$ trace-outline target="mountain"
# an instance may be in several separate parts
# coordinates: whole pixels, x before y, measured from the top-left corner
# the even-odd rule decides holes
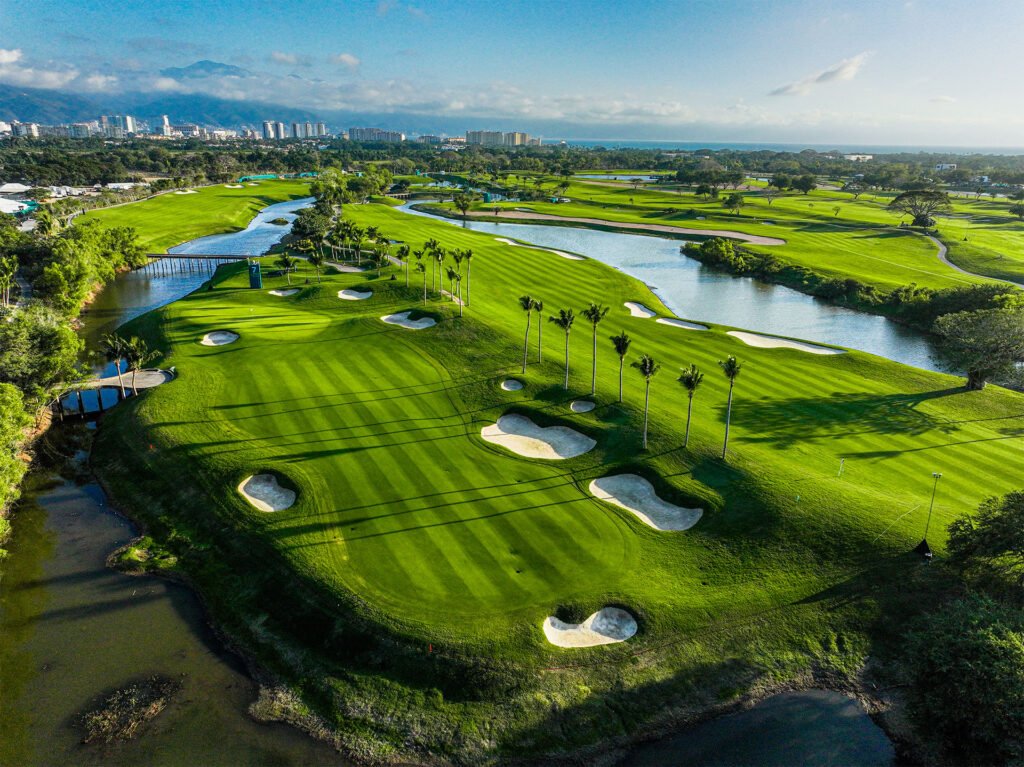
[[[161,75],[179,80],[184,79],[194,79],[215,76],[234,76],[243,77],[251,74],[246,70],[240,67],[209,60],[201,60],[185,67],[173,67],[160,70]]]
[[[47,124],[88,120],[96,118],[100,112],[100,106],[89,98],[74,94],[50,90],[27,88],[0,84],[0,120],[8,122],[14,120]]]
[[[147,120],[154,125],[161,115],[167,114],[173,124],[190,122],[205,125],[233,127],[241,125],[258,125],[264,120],[271,119],[286,122],[323,119],[314,112],[304,109],[251,101],[225,99],[201,94],[175,94],[155,97],[148,93],[127,94],[119,99],[122,110]]]

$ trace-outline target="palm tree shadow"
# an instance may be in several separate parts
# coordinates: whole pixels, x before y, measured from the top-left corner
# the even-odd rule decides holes
[[[882,434],[921,435],[929,432],[952,433],[959,428],[955,422],[932,415],[919,409],[919,405],[929,400],[961,393],[965,390],[959,387],[918,393],[879,395],[864,393],[841,393],[828,397],[793,398],[773,401],[739,399],[733,405],[733,422],[745,425],[751,434],[743,441],[773,444],[780,448],[817,439],[860,434]],[[720,418],[725,419],[724,406]]]

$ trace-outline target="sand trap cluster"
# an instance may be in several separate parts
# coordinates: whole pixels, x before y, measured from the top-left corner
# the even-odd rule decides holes
[[[384,316],[380,318],[384,323],[395,325],[412,330],[419,330],[429,328],[435,325],[436,321],[432,318],[428,317],[424,317],[416,320],[409,319],[410,311],[398,313]]]
[[[666,502],[657,495],[652,485],[645,478],[632,474],[622,474],[598,478],[592,481],[589,487],[591,493],[597,498],[629,511],[650,527],[662,531],[673,531],[686,530],[694,526],[702,516],[702,509],[689,509]]]
[[[503,390],[508,391],[518,391],[523,389],[523,383],[516,379],[506,379],[500,385]]]
[[[481,431],[481,437],[486,441],[503,447],[515,453],[526,457],[552,460],[572,458],[592,450],[596,445],[596,441],[570,428],[562,426],[544,427],[539,426],[526,416],[510,414],[499,417],[496,424],[485,426]]]
[[[261,511],[268,512],[282,511],[292,506],[296,499],[296,492],[281,486],[273,474],[258,474],[247,477],[238,485],[238,491],[252,506]]]
[[[290,288],[286,289],[273,289],[268,291],[270,295],[285,297],[293,295],[299,292],[299,288]]]
[[[596,405],[593,401],[585,400],[576,400],[569,405],[573,413],[582,413],[589,412],[595,409]]]
[[[690,322],[674,318],[658,318],[656,321],[657,323],[671,326],[689,330],[705,331],[709,329],[708,327],[702,324]]]
[[[634,617],[621,608],[606,607],[590,615],[582,624],[572,624],[566,623],[553,616],[546,617],[543,626],[543,631],[548,642],[559,647],[572,648],[596,646],[626,641],[635,635],[638,627]]]
[[[657,313],[642,304],[634,302],[625,302],[624,305],[630,312],[631,316],[645,318],[652,318],[656,316]]]
[[[347,289],[343,289],[337,294],[340,299],[353,301],[369,299],[372,295],[372,291],[368,291],[362,292],[357,290]]]
[[[196,193],[196,191],[194,190],[178,190],[174,193],[179,195],[192,194]]]
[[[584,257],[558,250],[524,244],[505,238],[496,238],[496,241],[505,244],[516,247],[523,247],[529,249],[539,250],[552,253],[561,257],[571,260],[585,260]]]
[[[728,335],[735,337],[750,346],[762,348],[788,348],[820,355],[833,355],[844,354],[846,350],[836,349],[810,343],[740,331],[728,331]]]
[[[200,341],[201,344],[207,346],[219,346],[229,344],[238,340],[240,336],[232,331],[220,330],[218,331],[213,331],[204,335]]]
[[[239,188],[243,188],[243,184],[227,184],[226,183],[225,188],[233,188],[231,189]]]

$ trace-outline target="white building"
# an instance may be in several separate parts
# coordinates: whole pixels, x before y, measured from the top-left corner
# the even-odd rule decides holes
[[[35,123],[26,123],[14,122],[12,125],[12,134],[15,136],[38,138],[40,134],[39,125]]]
[[[854,162],[865,162],[869,161],[873,159],[873,155],[869,154],[844,154],[843,159]]]
[[[944,171],[951,171],[957,169],[957,163],[939,163],[935,165],[934,170],[939,172]]]

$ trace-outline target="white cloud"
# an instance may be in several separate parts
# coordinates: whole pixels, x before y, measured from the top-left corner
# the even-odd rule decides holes
[[[331,57],[331,61],[347,68],[352,71],[354,71],[359,68],[361,60],[352,53],[344,52]]]
[[[869,52],[863,52],[852,57],[845,59],[826,69],[770,91],[769,95],[775,96],[790,95],[806,95],[817,86],[831,82],[851,80],[855,78],[869,56]]]
[[[276,62],[283,64],[294,65],[298,63],[298,55],[277,51],[273,51],[271,54],[271,59]]]
[[[86,90],[96,92],[112,91],[119,82],[116,76],[95,73],[84,77],[81,81],[82,87]]]
[[[957,99],[951,96],[945,95],[941,95],[930,98],[929,101],[935,103],[956,103]]]
[[[22,51],[19,49],[0,49],[0,65],[12,64],[18,61],[22,58]]]
[[[59,89],[69,84],[79,76],[79,72],[76,68],[69,66],[42,69],[20,64],[23,55],[20,49],[10,50],[0,49],[0,82],[12,85],[45,89]]]

